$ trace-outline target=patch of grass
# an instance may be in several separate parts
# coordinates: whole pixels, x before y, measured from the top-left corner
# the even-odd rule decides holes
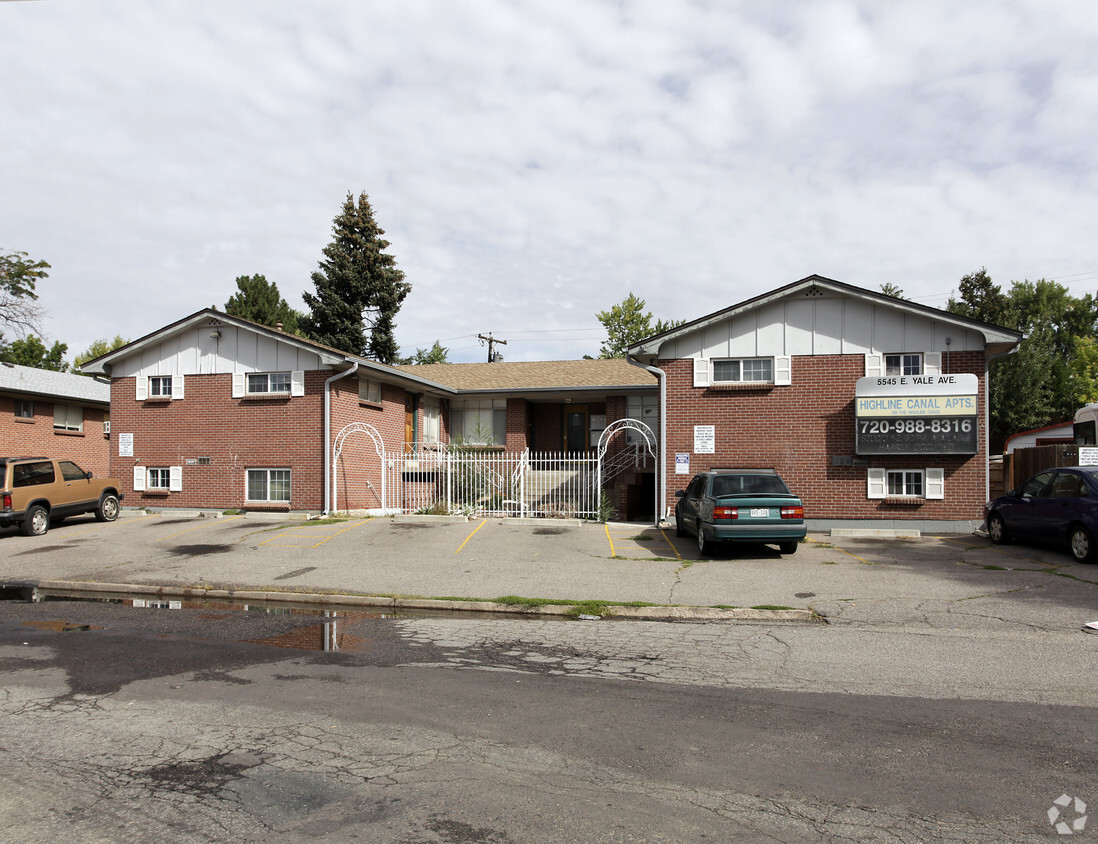
[[[835,547],[832,543],[824,542],[811,541],[812,545],[817,548],[828,549],[834,549]]]
[[[838,565],[837,561],[829,560],[828,561],[824,561],[823,560],[822,565]]]
[[[1005,567],[994,565],[982,565],[981,568],[985,570],[1003,571],[1007,571],[1011,569]]]
[[[735,605],[713,605],[713,608],[720,609],[734,609],[739,608]]]
[[[222,514],[226,516],[235,516],[241,514],[241,510],[237,509],[227,509],[223,511],[222,510]]]
[[[756,605],[751,607],[751,609],[762,610],[790,610],[795,609],[794,607],[778,605],[763,604],[765,605]]]
[[[875,566],[880,565],[880,563],[859,559],[857,559],[858,564],[868,566]]]

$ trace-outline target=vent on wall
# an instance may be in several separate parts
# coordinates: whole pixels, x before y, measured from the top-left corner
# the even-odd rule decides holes
[[[813,285],[805,291],[805,297],[821,297],[825,295],[824,291],[817,286]]]
[[[212,458],[208,457],[201,457],[197,458],[197,465],[210,465],[212,462]]]

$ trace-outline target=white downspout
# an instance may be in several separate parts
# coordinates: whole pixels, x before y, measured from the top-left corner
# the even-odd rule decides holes
[[[330,401],[330,385],[337,380],[355,374],[360,366],[355,361],[349,370],[337,373],[325,380],[324,388],[324,449],[323,472],[324,496],[323,515],[327,516],[330,510],[331,498],[330,480],[331,476],[331,433],[330,418],[331,414]]]
[[[658,451],[658,467],[656,477],[656,492],[655,525],[658,527],[662,519],[662,511],[665,506],[665,498],[664,494],[666,465],[665,457],[666,447],[666,384],[664,371],[656,367],[644,364],[627,354],[626,359],[630,364],[646,370],[655,376],[659,384],[660,398],[660,425]]]

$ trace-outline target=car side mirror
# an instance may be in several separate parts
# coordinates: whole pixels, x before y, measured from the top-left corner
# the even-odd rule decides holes
[[[94,474],[90,471],[86,471],[85,474],[86,479],[92,479],[93,475]]]
[[[681,498],[685,496],[685,490],[678,490],[674,493],[676,498]]]

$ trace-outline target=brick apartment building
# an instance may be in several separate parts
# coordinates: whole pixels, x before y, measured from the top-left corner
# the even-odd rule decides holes
[[[110,384],[85,376],[2,363],[0,367],[0,454],[7,456],[57,456],[70,459],[97,476],[107,476],[110,452],[109,435]]]
[[[402,462],[406,478],[426,477],[417,457],[441,444],[485,442],[497,450],[578,454],[594,449],[601,433],[620,420],[642,420],[656,434],[658,457],[614,481],[610,492],[619,516],[639,520],[669,513],[693,472],[716,467],[774,468],[803,499],[813,530],[859,521],[886,528],[901,523],[935,531],[979,520],[988,492],[987,361],[1017,347],[1020,334],[815,275],[643,340],[629,350],[629,359],[389,367],[207,308],[86,364],[84,370],[111,376],[112,473],[123,480],[127,505],[274,510],[380,509],[392,503],[384,491],[382,463]]]
[[[502,451],[541,450],[565,453],[588,451],[608,424],[624,416],[650,417],[656,405],[656,380],[652,374],[621,360],[466,364],[390,367],[207,308],[85,364],[84,371],[110,376],[114,438],[110,468],[123,483],[127,506],[263,510],[328,511],[334,494],[339,509],[383,510],[381,464],[403,453],[410,468],[421,453],[457,438]],[[647,479],[630,476],[617,479],[621,503],[637,500],[636,486],[654,491],[652,464]]]
[[[936,530],[980,519],[988,494],[987,361],[1017,347],[1021,334],[814,275],[698,319],[637,344],[628,351],[634,360],[660,369],[666,418],[663,442],[663,503],[669,509],[693,472],[720,467],[775,468],[802,499],[813,530],[856,520],[883,527],[898,523]]]

